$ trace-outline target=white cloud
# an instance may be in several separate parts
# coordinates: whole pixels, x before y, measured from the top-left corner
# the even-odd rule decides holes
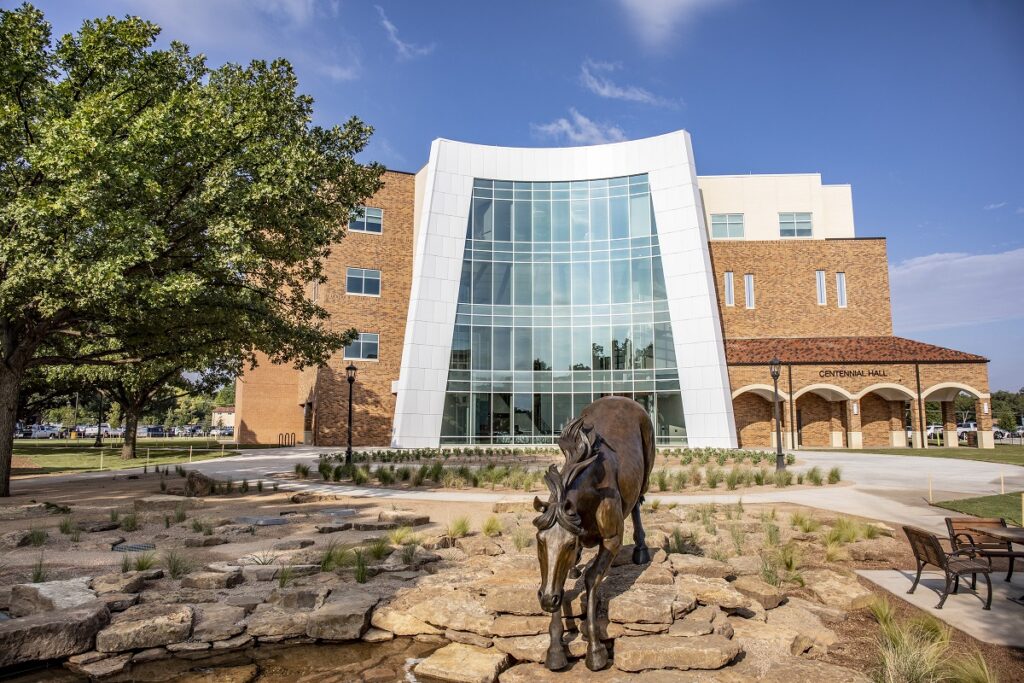
[[[570,119],[563,117],[546,124],[531,124],[534,132],[543,136],[565,141],[573,145],[589,145],[620,141],[627,139],[624,132],[618,127],[610,124],[596,122],[586,117],[574,108],[570,108]]]
[[[938,253],[906,260],[891,267],[890,272],[894,325],[898,334],[917,331],[939,329],[1024,318],[1024,311],[1018,303],[1024,299],[1024,279],[1020,275],[1024,265],[1024,247],[1004,252],[989,254]]]
[[[397,48],[399,59],[408,60],[430,55],[436,47],[433,43],[422,46],[407,42],[402,41],[399,37],[397,27],[389,20],[381,6],[376,6],[381,19],[381,23],[387,32],[390,42]]]
[[[679,104],[672,100],[660,97],[641,87],[632,85],[618,85],[605,75],[620,69],[621,65],[613,63],[599,62],[588,59],[581,65],[580,80],[584,87],[598,96],[611,99],[616,99],[652,105],[676,108]]]
[[[987,211],[996,210],[1005,207],[1008,203],[1005,201],[997,203],[991,203],[984,206],[983,209]]]
[[[731,2],[731,0],[619,0],[628,15],[634,29],[649,47],[660,48],[676,33],[676,29],[693,22],[697,15],[707,9],[716,8]]]

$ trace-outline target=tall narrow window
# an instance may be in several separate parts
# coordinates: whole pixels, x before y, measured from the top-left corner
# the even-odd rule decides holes
[[[837,272],[836,277],[837,300],[839,308],[843,308],[847,307],[847,289],[845,272]]]
[[[731,270],[724,273],[724,297],[726,306],[735,306],[734,280],[734,274]]]
[[[754,275],[749,273],[744,275],[744,284],[745,304],[746,308],[751,309],[755,308],[754,277]]]
[[[816,280],[817,304],[823,306],[827,304],[827,300],[825,278],[825,270],[816,270]]]

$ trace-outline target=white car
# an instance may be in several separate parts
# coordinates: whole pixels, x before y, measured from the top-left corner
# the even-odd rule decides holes
[[[926,431],[926,436],[928,438],[941,436],[943,433],[943,425],[932,424],[927,426]]]
[[[976,422],[968,422],[966,423],[958,424],[957,429],[957,433],[958,439],[965,439],[967,433],[972,432],[977,432],[977,427]]]
[[[60,433],[60,428],[52,425],[38,425],[33,426],[30,439],[57,439]]]

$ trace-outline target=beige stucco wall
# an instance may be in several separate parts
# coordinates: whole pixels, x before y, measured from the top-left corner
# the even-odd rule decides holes
[[[710,214],[740,213],[744,215],[744,240],[773,240],[780,239],[778,213],[783,212],[811,212],[813,239],[838,238],[850,238],[855,236],[851,185],[822,185],[820,174],[803,174],[699,176],[698,182],[702,195],[705,213],[710,228]]]

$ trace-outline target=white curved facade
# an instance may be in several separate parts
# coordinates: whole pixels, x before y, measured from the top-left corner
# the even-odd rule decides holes
[[[737,443],[721,326],[717,308],[707,234],[688,132],[681,131],[640,140],[588,147],[556,148],[502,148],[437,139],[433,142],[428,163],[417,176],[412,285],[399,379],[393,388],[398,395],[391,445],[402,448],[437,447],[440,441],[452,345],[475,178],[530,182],[558,182],[647,175],[664,271],[664,282],[685,420],[686,442],[691,446],[735,447]]]

